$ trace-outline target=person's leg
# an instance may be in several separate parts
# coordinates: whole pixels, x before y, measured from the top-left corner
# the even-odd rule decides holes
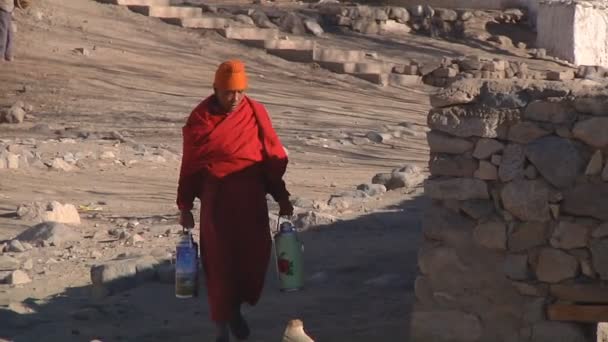
[[[235,310],[235,314],[233,319],[229,322],[229,327],[234,336],[239,340],[243,340],[247,339],[250,335],[250,329],[248,325],[241,312],[240,304]]]
[[[11,13],[8,13],[7,18],[7,35],[5,52],[4,56],[5,60],[10,61],[14,59],[13,51],[14,41],[14,34],[11,23],[12,21],[12,17]]]
[[[11,14],[7,12],[0,9],[0,60],[4,59],[5,55],[6,55],[9,35],[9,31],[11,30],[10,23],[10,18]]]

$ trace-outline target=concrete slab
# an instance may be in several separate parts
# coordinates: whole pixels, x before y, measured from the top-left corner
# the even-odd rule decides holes
[[[345,74],[374,74],[389,73],[392,68],[391,64],[380,62],[328,62],[318,61],[320,66],[333,72]]]
[[[411,75],[397,74],[391,73],[389,76],[389,83],[390,85],[398,87],[403,86],[413,86],[422,84],[422,77],[415,75]]]
[[[604,1],[541,1],[537,19],[537,46],[546,49],[552,55],[568,61],[577,65],[595,65],[608,67],[608,3]]]
[[[320,62],[357,62],[361,61],[365,59],[365,52],[361,50],[346,50],[330,48],[315,48],[314,56],[314,60]]]
[[[98,2],[116,5],[133,6],[172,6],[184,4],[184,0],[97,0]]]
[[[178,25],[186,28],[203,29],[215,30],[222,29],[235,24],[235,22],[227,18],[215,17],[195,17],[191,18],[182,18],[178,19]]]
[[[229,27],[224,29],[219,30],[220,34],[226,38],[231,39],[242,41],[262,41],[262,48],[265,40],[274,40],[279,38],[279,31],[276,29],[266,29],[246,27]]]
[[[309,63],[313,62],[315,42],[311,40],[282,40],[266,40],[264,46],[268,53],[292,62]]]
[[[128,6],[129,9],[137,13],[152,17],[163,18],[181,18],[198,17],[202,16],[202,8],[196,7],[167,6],[166,6]]]

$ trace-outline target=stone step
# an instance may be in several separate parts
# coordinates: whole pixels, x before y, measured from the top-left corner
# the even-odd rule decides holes
[[[172,6],[184,4],[184,0],[97,0],[98,2],[116,5],[133,6]]]
[[[152,17],[163,18],[178,18],[201,17],[202,15],[202,8],[196,7],[167,6],[166,6],[128,6],[129,9],[137,13]]]
[[[176,24],[183,27],[188,28],[202,29],[217,30],[223,29],[236,23],[232,20],[227,18],[215,17],[194,17],[192,18],[180,18],[176,20]]]
[[[318,61],[319,65],[324,68],[336,73],[347,74],[388,74],[392,67],[392,65],[390,64],[379,62],[338,62]]]
[[[268,53],[292,62],[309,63],[313,62],[315,42],[311,40],[289,40],[274,39],[264,41],[264,47]]]
[[[359,50],[346,50],[330,48],[316,48],[314,52],[314,60],[320,62],[356,62],[363,61],[366,57],[365,51]]]
[[[393,86],[399,87],[400,86],[412,86],[422,84],[422,77],[417,75],[408,75],[391,73],[389,76],[389,84]]]
[[[379,74],[373,73],[368,74],[366,73],[354,73],[350,75],[352,75],[359,78],[367,81],[381,86],[385,86],[389,84],[389,74],[387,73],[377,73]]]
[[[279,38],[279,33],[278,29],[267,29],[248,27],[235,27],[231,26],[223,29],[219,29],[219,33],[227,39],[232,39],[242,41],[253,41],[257,43],[260,47],[264,47],[265,41],[268,40],[275,40]]]

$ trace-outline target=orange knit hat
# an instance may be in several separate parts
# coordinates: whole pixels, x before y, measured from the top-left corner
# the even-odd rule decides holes
[[[215,74],[214,87],[221,90],[244,90],[247,88],[248,82],[244,63],[239,60],[230,60],[220,64]]]

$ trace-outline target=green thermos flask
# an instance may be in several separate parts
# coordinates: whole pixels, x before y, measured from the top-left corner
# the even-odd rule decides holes
[[[300,290],[303,286],[304,275],[303,254],[303,244],[299,238],[296,230],[293,224],[289,221],[285,221],[279,225],[278,232],[274,235],[276,263],[281,292],[282,291],[287,292]]]

